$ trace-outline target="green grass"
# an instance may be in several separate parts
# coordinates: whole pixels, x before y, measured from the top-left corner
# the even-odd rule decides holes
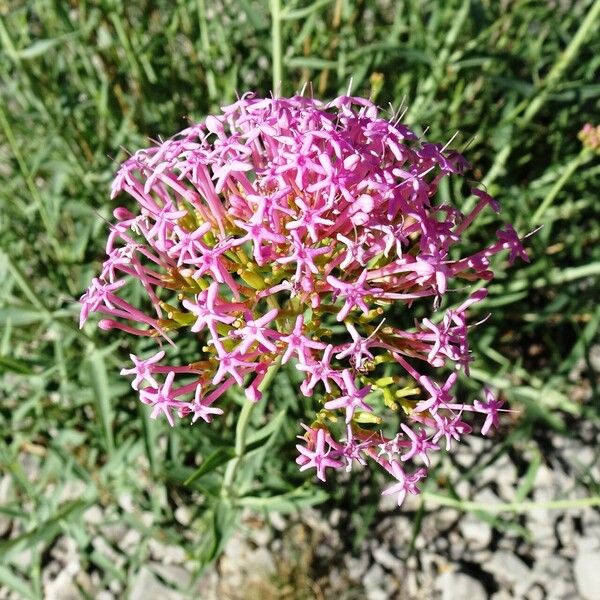
[[[408,106],[405,120],[433,140],[447,140],[458,130],[457,143],[476,167],[474,173],[503,204],[505,216],[522,234],[544,225],[528,242],[533,262],[510,267],[497,261],[498,277],[482,310],[493,317],[476,335],[474,378],[498,387],[522,414],[507,439],[518,448],[536,446],[540,431],[553,429],[567,436],[572,419],[599,419],[598,389],[592,388],[592,401],[582,402],[567,374],[583,359],[591,382],[595,377],[587,356],[599,330],[600,224],[597,195],[600,173],[598,158],[582,150],[576,134],[584,123],[598,117],[600,104],[600,1],[557,2],[450,0],[446,2],[319,0],[312,2],[180,0],[176,2],[33,1],[0,3],[0,432],[0,472],[11,478],[10,493],[0,512],[13,518],[14,536],[0,540],[0,583],[27,598],[41,598],[41,569],[45,553],[59,534],[67,533],[77,541],[83,562],[105,578],[127,580],[128,572],[89,547],[93,529],[80,515],[97,502],[118,520],[126,519],[146,540],[153,536],[183,546],[189,555],[207,560],[217,554],[232,514],[218,489],[232,443],[235,413],[226,414],[223,427],[171,431],[147,418],[118,372],[132,340],[76,327],[77,299],[101,264],[105,225],[115,204],[108,199],[109,184],[118,163],[151,138],[166,137],[251,88],[263,95],[278,87],[286,95],[308,83],[316,96],[327,98],[348,90],[375,97],[379,105]],[[243,501],[257,510],[288,510],[324,499],[327,495],[297,474],[289,460],[302,404],[294,395],[293,375],[282,371],[272,398],[281,412],[281,429],[249,440],[250,453],[238,484],[251,495]],[[197,536],[188,540],[172,514],[180,503],[191,504]],[[452,490],[428,490],[426,507],[441,502],[471,511],[481,508],[453,497]],[[150,527],[118,505],[127,494],[135,506],[154,515]],[[144,562],[147,551],[142,543],[139,552],[127,558],[129,573]],[[489,237],[496,223],[484,216],[475,237]],[[600,483],[581,477],[585,495],[597,497]],[[264,426],[264,407],[257,407],[251,427]],[[211,457],[210,468],[194,475],[201,457]],[[252,480],[256,472],[266,473],[258,490]],[[519,500],[525,503],[530,488],[524,481]],[[263,442],[281,450],[267,456]],[[26,561],[16,559],[24,549],[32,550]],[[78,494],[66,493],[77,482]],[[498,457],[509,445],[499,443]]]

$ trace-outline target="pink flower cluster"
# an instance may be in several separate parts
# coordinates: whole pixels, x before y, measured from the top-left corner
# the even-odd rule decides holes
[[[145,359],[132,355],[133,367],[121,372],[134,377],[132,385],[155,418],[162,414],[172,426],[175,418],[209,421],[224,411],[218,406],[228,388],[240,385],[251,403],[261,400],[261,385],[270,367],[291,362],[304,377],[299,392],[315,399],[316,417],[298,444],[300,470],[314,468],[319,479],[325,480],[327,469],[351,468],[353,463],[376,462],[397,481],[383,493],[397,495],[399,505],[407,494],[418,493],[417,482],[425,476],[431,454],[472,431],[463,417],[467,411],[484,417],[482,433],[497,425],[501,403],[486,389],[485,400],[472,404],[459,401],[452,393],[459,371],[469,376],[468,308],[486,297],[481,283],[491,280],[490,257],[506,249],[510,260],[528,258],[514,229],[506,224],[492,244],[469,256],[460,257],[456,247],[470,224],[487,205],[498,211],[498,205],[487,193],[475,188],[476,206],[466,215],[451,205],[436,202],[436,190],[444,177],[463,174],[468,166],[463,157],[439,144],[427,143],[395,119],[384,118],[370,101],[345,95],[325,104],[307,97],[261,99],[248,94],[221,112],[148,149],[138,151],[120,167],[111,195],[128,194],[130,208],[116,207],[102,272],[82,297],[81,325],[92,310],[106,315],[99,326],[173,343],[180,334],[198,338],[198,361],[185,366],[163,365],[164,350]],[[435,314],[402,329],[397,320],[417,301],[428,301]],[[124,287],[127,281],[139,281],[149,299],[145,310],[127,301]],[[449,290],[471,290],[459,306],[440,311],[442,298]],[[443,366],[450,374],[440,382],[431,374]]]

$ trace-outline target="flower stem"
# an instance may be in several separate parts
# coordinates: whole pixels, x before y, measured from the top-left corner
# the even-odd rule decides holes
[[[556,510],[579,509],[589,507],[600,506],[600,496],[595,496],[576,499],[566,499],[535,502],[537,501],[530,501],[499,503],[490,503],[465,501],[430,492],[423,492],[423,498],[439,505],[455,508],[466,512],[481,511],[493,513],[509,512],[518,513],[523,513],[535,510]]]
[[[579,167],[592,157],[591,151],[590,153],[588,149],[583,148],[579,155],[572,159],[566,167],[560,177],[555,183],[541,204],[539,205],[531,219],[532,225],[540,224],[542,221],[542,217],[553,202],[564,186]]]
[[[246,447],[248,427],[250,423],[252,412],[257,403],[249,400],[245,400],[240,413],[236,426],[235,449],[235,456],[231,459],[227,465],[221,490],[221,498],[230,499],[234,496],[233,490],[233,486],[238,469],[244,457]],[[270,366],[267,374],[259,387],[260,392],[264,392],[269,386],[280,366],[280,359]]]
[[[273,92],[274,96],[278,96],[281,92],[283,76],[282,55],[281,13],[281,4],[280,0],[270,0],[271,24],[272,60],[273,88]]]

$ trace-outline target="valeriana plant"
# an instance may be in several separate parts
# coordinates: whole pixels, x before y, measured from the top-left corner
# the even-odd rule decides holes
[[[478,201],[468,214],[438,200],[436,192],[442,178],[463,175],[468,166],[464,158],[441,144],[426,143],[398,120],[384,118],[370,101],[345,95],[327,103],[304,97],[261,99],[248,94],[221,112],[148,149],[138,151],[121,166],[112,188],[112,198],[125,194],[134,200],[135,209],[116,207],[102,272],[82,297],[81,326],[93,310],[104,314],[99,327],[154,338],[164,348],[184,334],[198,340],[198,360],[186,366],[168,366],[163,348],[147,357],[130,356],[134,366],[123,369],[153,418],[208,422],[222,414],[228,388],[243,387],[248,405],[259,402],[270,373],[281,364],[292,363],[304,378],[297,392],[314,400],[315,419],[304,427],[297,460],[300,470],[315,469],[318,479],[325,480],[329,469],[350,469],[354,462],[379,466],[396,481],[382,493],[395,495],[399,505],[426,475],[431,454],[472,432],[464,414],[480,414],[483,436],[497,425],[501,404],[488,389],[472,404],[456,397],[453,391],[459,372],[468,377],[470,364],[468,309],[487,295],[481,285],[491,280],[490,257],[508,249],[510,261],[528,258],[511,224],[499,229],[496,239],[472,255],[460,256],[460,243],[474,219],[488,206],[497,212],[499,206],[484,190],[471,189]],[[145,306],[134,306],[120,296],[123,286],[134,279],[141,283],[149,300]],[[395,315],[409,313],[416,302],[432,310],[432,317],[415,320],[413,327],[401,327]],[[451,290],[465,294],[457,307],[440,310],[442,298]]]

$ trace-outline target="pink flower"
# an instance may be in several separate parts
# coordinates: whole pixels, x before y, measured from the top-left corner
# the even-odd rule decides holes
[[[408,493],[415,495],[419,493],[419,491],[416,485],[426,474],[425,470],[421,468],[416,471],[412,475],[406,474],[401,465],[396,461],[391,461],[390,468],[393,476],[397,479],[398,483],[394,484],[383,491],[381,495],[388,495],[397,494],[397,502],[398,506],[401,506]]]
[[[161,414],[165,416],[171,427],[175,426],[172,412],[182,408],[182,403],[176,400],[171,390],[172,385],[175,373],[172,371],[167,374],[164,385],[153,388],[145,388],[140,391],[140,400],[145,404],[152,406],[152,411],[150,415],[151,419],[155,419]]]
[[[330,365],[334,348],[330,343],[325,349],[320,360],[316,361],[311,360],[308,364],[304,363],[299,363],[295,366],[298,370],[306,372],[310,375],[310,379],[305,379],[302,385],[302,392],[307,396],[311,396],[313,390],[317,383],[321,382],[328,393],[333,392],[329,381],[332,381],[339,384],[341,376],[339,372],[332,368]]]
[[[343,390],[345,394],[335,399],[325,403],[324,407],[330,410],[335,409],[344,408],[346,412],[346,423],[350,423],[355,410],[359,408],[367,412],[371,412],[374,410],[363,400],[369,393],[372,387],[368,386],[357,390],[351,372],[347,369],[342,372],[342,378],[344,385]]]
[[[425,465],[429,468],[430,462],[428,452],[431,450],[436,450],[439,448],[436,444],[429,441],[429,433],[423,429],[414,430],[410,428],[404,423],[402,423],[401,427],[410,440],[411,444],[409,451],[401,456],[401,461],[406,461],[413,458],[415,456],[419,456]]]
[[[276,347],[272,341],[267,337],[267,333],[274,335],[274,331],[265,327],[274,320],[278,313],[278,309],[272,309],[260,318],[255,320],[248,320],[244,327],[234,330],[233,334],[242,338],[242,341],[239,346],[240,353],[246,353],[252,345],[256,343],[261,346],[272,352],[276,352]]]
[[[475,410],[486,415],[486,418],[481,430],[482,435],[487,435],[491,428],[498,428],[499,420],[498,414],[504,402],[496,399],[490,389],[484,388],[485,397],[486,401],[484,402],[477,400],[474,403]]]
[[[192,419],[192,424],[196,422],[200,418],[210,424],[214,415],[219,415],[223,414],[223,410],[217,407],[211,406],[206,400],[202,398],[202,387],[199,383],[196,388],[193,404],[192,402],[187,410],[193,414]]]
[[[339,280],[332,276],[327,276],[327,282],[337,291],[333,294],[345,299],[344,305],[337,315],[337,321],[343,321],[354,308],[360,308],[366,314],[369,310],[364,298],[370,294],[375,294],[383,290],[376,288],[369,288],[366,284],[366,280],[368,272],[365,268],[355,281],[349,283],[344,281]]]
[[[198,332],[207,327],[215,338],[217,337],[216,328],[218,323],[229,324],[234,322],[235,318],[222,310],[217,306],[216,302],[218,291],[218,286],[216,282],[213,282],[206,291],[197,296],[196,302],[192,302],[188,300],[184,300],[182,304],[185,308],[189,309],[191,313],[197,317],[195,322],[191,329],[192,332]]]
[[[329,455],[333,447],[329,437],[324,429],[320,428],[315,431],[309,430],[310,438],[315,441],[309,442],[309,447],[305,447],[301,445],[296,445],[297,450],[300,452],[300,470],[303,471],[311,468],[315,468],[317,472],[317,476],[321,481],[325,481],[325,468],[338,468],[342,466],[342,462],[330,457]]]
[[[429,378],[425,376],[420,377],[420,382],[430,395],[429,399],[418,403],[414,411],[418,412],[429,411],[435,414],[439,409],[452,402],[452,397],[450,392],[457,378],[457,373],[451,373],[444,384],[440,386]]]
[[[130,357],[134,364],[134,367],[130,369],[121,369],[120,374],[123,375],[130,375],[134,373],[135,377],[131,385],[134,390],[139,390],[139,386],[142,381],[146,381],[153,387],[158,388],[159,386],[152,374],[152,366],[160,362],[165,355],[165,351],[160,351],[146,359],[139,359],[134,354],[130,354]]]
[[[496,240],[470,254],[461,250],[462,236],[483,211],[499,210],[499,204],[483,190],[471,190],[478,200],[468,215],[438,198],[437,190],[446,178],[461,178],[469,164],[445,143],[429,143],[396,120],[386,119],[371,101],[346,95],[325,103],[309,97],[259,98],[247,93],[220,112],[147,149],[135,152],[118,170],[111,195],[128,194],[128,204],[114,209],[115,224],[110,226],[102,271],[81,298],[81,327],[92,312],[101,313],[100,328],[176,345],[186,335],[198,346],[198,359],[190,365],[169,366],[165,350],[143,359],[131,354],[133,368],[122,368],[155,418],[162,414],[172,426],[175,418],[207,423],[224,411],[216,403],[226,401],[229,388],[241,387],[248,402],[263,401],[263,389],[274,367],[292,362],[298,377],[298,393],[311,398],[316,413],[297,461],[302,471],[313,467],[322,481],[327,469],[351,468],[354,463],[378,465],[398,480],[383,493],[396,494],[400,504],[408,493],[418,493],[417,482],[427,474],[422,467],[409,474],[410,464],[428,465],[442,438],[447,448],[472,430],[461,415],[484,419],[482,435],[498,425],[502,404],[486,389],[484,402],[455,397],[456,377],[470,377],[469,330],[484,323],[470,321],[471,307],[486,296],[481,286],[494,278],[492,256],[508,250],[510,260],[530,260],[510,223],[499,229]],[[126,300],[120,288],[131,279],[148,298],[141,308]],[[448,292],[467,289],[465,300],[455,309],[440,309]],[[435,370],[442,366],[452,370],[445,380]],[[581,132],[585,143],[593,137],[591,126]],[[174,390],[175,373],[188,380]],[[413,304],[419,304],[418,322],[411,314]],[[399,420],[390,438],[383,436]],[[421,387],[425,397],[414,394]]]
[[[296,319],[294,327],[292,331],[289,335],[280,337],[280,341],[284,343],[287,347],[282,359],[282,364],[286,364],[295,353],[299,360],[302,364],[307,364],[308,359],[311,355],[311,349],[316,350],[323,349],[325,344],[311,340],[302,334],[304,327],[304,317],[300,314]]]

